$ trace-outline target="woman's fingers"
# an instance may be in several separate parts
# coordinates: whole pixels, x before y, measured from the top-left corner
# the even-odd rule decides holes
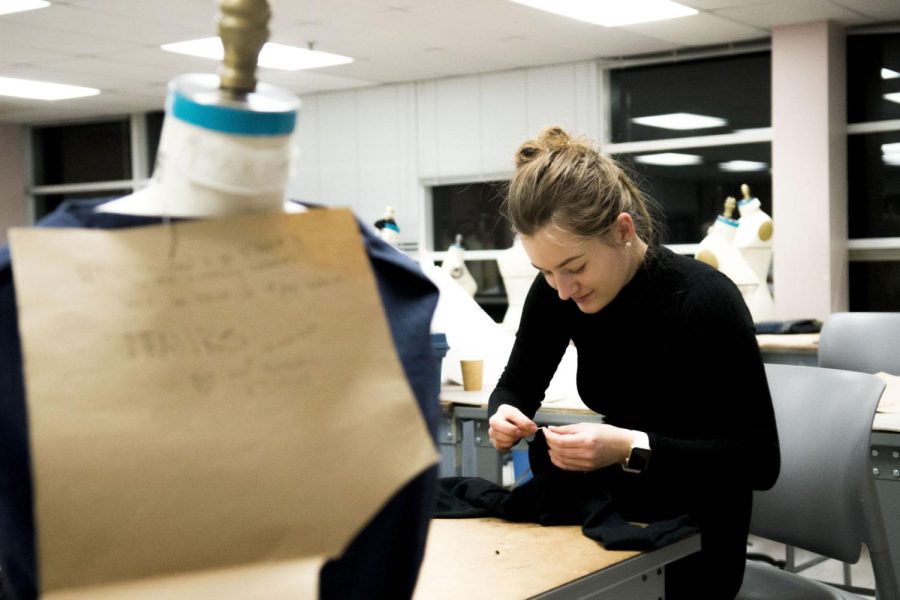
[[[489,436],[495,448],[501,451],[508,450],[522,438],[533,433],[537,430],[536,424],[519,410],[509,405],[501,405],[489,421]]]

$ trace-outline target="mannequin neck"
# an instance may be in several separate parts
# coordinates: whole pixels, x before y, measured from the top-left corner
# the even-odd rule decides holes
[[[287,206],[303,209],[292,203],[286,203],[286,185],[290,160],[290,136],[246,136],[227,134],[198,127],[169,116],[164,123],[153,177],[147,187],[130,195],[100,206],[98,210],[133,215],[190,218],[219,217],[263,211],[285,211]]]

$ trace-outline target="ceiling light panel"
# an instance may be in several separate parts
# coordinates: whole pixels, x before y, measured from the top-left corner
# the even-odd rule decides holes
[[[762,171],[768,169],[768,164],[764,162],[743,160],[733,160],[719,163],[720,170],[727,172],[745,172]]]
[[[702,157],[698,155],[694,155],[681,153],[660,153],[636,156],[635,160],[642,163],[660,166],[683,166],[696,165],[702,163]]]
[[[698,14],[698,10],[667,0],[511,0],[517,3],[582,21],[607,27],[614,27],[670,19]]]
[[[98,95],[100,90],[92,88],[47,82],[4,77],[0,77],[0,96],[4,96],[51,101]]]
[[[335,54],[269,42],[264,45],[258,57],[258,66],[280,70],[293,71],[339,65],[353,62],[352,58]],[[224,52],[220,37],[212,37],[162,45],[162,50],[210,59],[222,60]]]
[[[682,112],[633,118],[632,122],[642,125],[673,130],[690,130],[720,127],[727,125],[727,120],[721,118]]]
[[[0,15],[10,14],[14,13],[28,11],[47,7],[51,4],[44,0],[3,0],[0,4]]]

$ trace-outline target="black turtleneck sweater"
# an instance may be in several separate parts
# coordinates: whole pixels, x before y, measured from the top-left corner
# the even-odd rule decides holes
[[[617,465],[586,474],[612,495],[626,518],[650,521],[688,512],[701,528],[703,551],[693,565],[708,585],[708,597],[733,598],[742,578],[753,489],[771,488],[779,472],[780,459],[773,407],[751,317],[737,287],[724,275],[700,261],[674,254],[664,247],[653,247],[633,278],[610,303],[595,314],[583,314],[572,300],[563,301],[539,274],[529,291],[510,359],[489,401],[489,417],[502,404],[511,404],[533,418],[570,340],[578,350],[577,387],[582,401],[612,425],[648,432],[652,453],[647,471],[639,475],[624,473]],[[685,576],[684,585],[696,586],[698,580]],[[722,575],[709,580],[711,571]]]

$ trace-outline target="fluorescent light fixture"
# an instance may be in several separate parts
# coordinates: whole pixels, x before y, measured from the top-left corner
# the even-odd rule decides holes
[[[673,113],[632,118],[632,122],[642,125],[673,130],[689,130],[719,127],[727,125],[727,120],[721,118],[682,112],[680,113]]]
[[[0,3],[0,15],[8,14],[33,10],[48,7],[50,3],[44,0],[5,0]]]
[[[881,79],[894,79],[900,77],[900,72],[885,68],[881,68]]]
[[[13,78],[0,77],[0,96],[5,96],[52,101],[97,95],[101,91],[93,88]]]
[[[688,154],[667,152],[669,153],[661,153],[635,156],[635,160],[642,163],[663,166],[683,166],[700,164],[702,161],[702,156]]]
[[[896,92],[892,93],[884,94],[883,97],[886,100],[897,103],[900,103],[900,92]]]
[[[607,27],[613,27],[695,15],[699,11],[669,0],[511,0],[517,3],[586,22]]]
[[[352,58],[335,54],[269,42],[264,45],[260,52],[257,64],[261,67],[290,71],[309,69],[338,65],[353,62]],[[162,50],[205,58],[218,60],[222,60],[224,52],[220,37],[212,37],[162,45]]]
[[[881,145],[882,157],[883,164],[894,166],[900,166],[900,143],[887,143]]]
[[[719,163],[720,170],[728,172],[740,172],[761,171],[768,168],[768,164],[764,162],[743,160],[733,160]]]

